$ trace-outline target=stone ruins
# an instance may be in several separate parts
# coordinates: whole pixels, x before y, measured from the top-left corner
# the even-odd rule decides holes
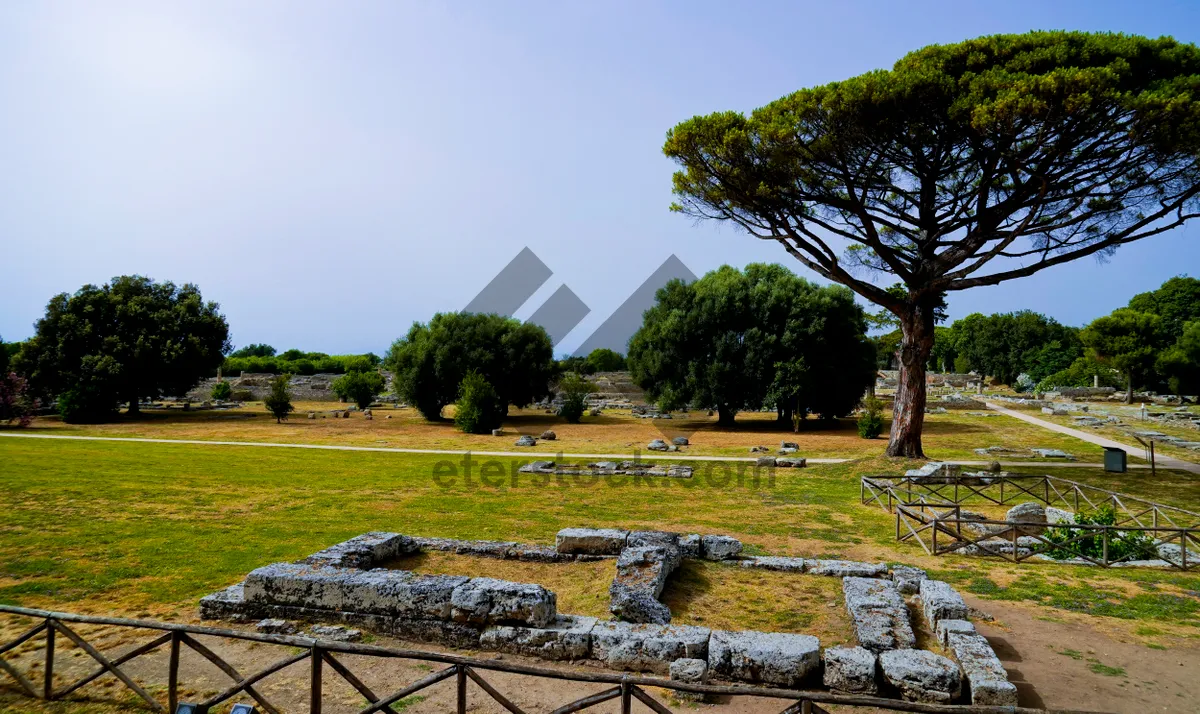
[[[358,637],[356,627],[409,640],[559,661],[589,662],[617,670],[648,672],[695,684],[718,680],[793,688],[824,686],[843,693],[892,695],[917,702],[1016,705],[1016,692],[987,640],[976,633],[963,600],[947,583],[929,580],[920,568],[848,561],[771,556],[742,556],[742,542],[728,536],[585,528],[561,529],[553,546],[491,541],[468,541],[374,532],[353,538],[293,563],[274,563],[252,571],[245,580],[200,600],[200,614],[203,619],[260,620],[259,628],[278,632],[292,629],[291,620],[334,624],[336,637]],[[857,646],[822,648],[817,637],[803,634],[721,630],[671,623],[671,611],[659,600],[670,573],[688,558],[811,576],[842,577],[846,609],[853,623]],[[539,585],[478,577],[427,574],[377,567],[395,558],[432,550],[482,557],[539,562],[615,560],[616,575],[610,586],[610,621],[558,612],[556,594]],[[921,604],[918,611],[948,656],[918,648],[906,595]]]

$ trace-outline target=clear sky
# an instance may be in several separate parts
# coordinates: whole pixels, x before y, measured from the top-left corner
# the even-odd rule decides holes
[[[647,2],[356,2],[43,2],[0,2],[0,333],[7,341],[26,338],[51,295],[129,272],[198,285],[228,316],[236,345],[258,342],[330,352],[381,351],[413,323],[440,311],[461,309],[522,247],[529,246],[555,273],[517,316],[526,317],[561,284],[567,283],[593,311],[559,347],[572,350],[672,252],[698,275],[723,263],[778,261],[811,278],[776,245],[757,242],[729,226],[699,225],[669,212],[671,163],[660,152],[666,130],[689,116],[727,109],[748,111],[794,90],[889,66],[910,49],[993,33],[1046,29],[1111,30],[1200,42],[1200,2],[969,2]],[[1087,259],[1004,285],[951,295],[950,316],[1030,308],[1079,325],[1180,273],[1200,274],[1200,226],[1123,248],[1109,264]]]

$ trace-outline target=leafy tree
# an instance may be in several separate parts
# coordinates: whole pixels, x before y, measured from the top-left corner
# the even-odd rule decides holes
[[[563,402],[558,414],[564,417],[568,423],[579,423],[586,407],[586,397],[595,390],[597,386],[577,373],[570,372],[565,374],[559,382],[557,389],[562,394]]]
[[[268,412],[277,419],[277,423],[288,419],[288,415],[295,409],[291,401],[291,394],[289,388],[290,375],[285,373],[273,377],[270,381],[268,394],[263,402]]]
[[[352,401],[360,408],[364,409],[370,406],[376,396],[384,390],[385,382],[383,375],[376,371],[356,371],[349,372],[331,382],[331,387],[340,399]]]
[[[298,349],[293,349],[286,350],[286,351],[279,355],[280,359],[287,361],[296,361],[304,358],[310,353],[306,353]]]
[[[592,373],[599,372],[604,372],[621,371],[627,369],[627,363],[625,357],[619,353],[607,348],[596,348],[586,357],[586,362]]]
[[[486,433],[500,425],[502,418],[502,411],[499,398],[494,388],[479,372],[472,370],[467,373],[460,385],[454,420],[456,426],[465,433]]]
[[[929,369],[942,372],[953,372],[955,360],[958,354],[957,349],[957,338],[955,330],[951,327],[937,326],[935,330],[934,342],[930,354]],[[896,344],[899,345],[900,335],[897,329],[896,334]]]
[[[810,412],[832,417],[851,411],[875,377],[874,349],[865,335],[866,325],[862,310],[844,288],[820,287],[799,278],[779,265],[750,264],[744,272],[725,265],[694,282],[672,281],[658,291],[656,304],[645,313],[643,325],[630,340],[628,360],[632,378],[666,409],[689,403],[696,407],[717,410],[720,424],[731,425],[737,410],[775,404],[783,421]]]
[[[895,315],[902,329],[901,376],[887,454],[893,456],[922,457],[921,435],[926,397],[925,369],[934,340],[935,308],[948,292],[1010,281],[1083,257],[1111,255],[1118,246],[1161,233],[1195,218],[1200,182],[1200,49],[1171,39],[1076,32],[1033,32],[1019,35],[998,35],[918,50],[899,60],[893,68],[790,94],[751,113],[721,112],[684,121],[669,132],[663,151],[681,167],[674,177],[675,210],[695,218],[731,221],[757,238],[779,242],[793,257],[825,279],[841,283]],[[904,296],[894,295],[868,279],[873,273],[893,276],[903,284]]]
[[[1127,382],[1126,403],[1131,402],[1136,379],[1151,374],[1163,343],[1162,319],[1158,315],[1140,312],[1127,308],[1120,308],[1108,316],[1096,319],[1080,332],[1080,338],[1092,356],[1124,374]]]
[[[1036,385],[1035,390],[1041,392],[1052,391],[1066,387],[1088,387],[1097,382],[1103,387],[1120,387],[1117,373],[1113,368],[1096,360],[1094,356],[1086,355],[1078,358],[1066,368],[1045,377]]]
[[[26,380],[10,370],[10,360],[8,346],[0,338],[0,423],[7,424],[17,422],[18,426],[27,426],[30,422],[37,403],[29,395]]]
[[[232,388],[229,382],[222,381],[218,381],[213,387],[210,395],[213,400],[218,401],[224,401],[230,399],[232,395]]]
[[[229,328],[216,303],[204,301],[196,285],[159,282],[140,276],[122,276],[101,287],[87,284],[73,295],[59,294],[50,300],[45,315],[36,325],[36,333],[19,353],[19,368],[39,395],[58,396],[64,418],[75,421],[104,419],[114,414],[118,401],[128,401],[130,414],[137,414],[140,399],[184,393],[219,366],[229,346]]]
[[[1129,308],[1158,315],[1163,319],[1163,332],[1173,340],[1178,338],[1183,334],[1186,323],[1200,319],[1200,280],[1185,276],[1177,276],[1166,281],[1156,290],[1136,295],[1129,301]]]
[[[271,357],[276,355],[275,348],[264,343],[254,343],[235,350],[229,354],[229,358],[260,357]]]
[[[1003,383],[1013,385],[1019,374],[1026,373],[1035,381],[1068,367],[1083,351],[1076,329],[1064,326],[1042,314],[1026,310],[1012,313],[985,315],[974,313],[955,322],[952,327],[956,352],[965,356],[970,368],[982,374],[991,376]]]
[[[887,333],[871,338],[876,350],[878,368],[882,370],[895,370],[897,355],[902,339],[901,330],[897,329]]]
[[[1157,361],[1158,372],[1167,378],[1171,391],[1176,394],[1200,394],[1200,320],[1185,323],[1182,334],[1173,346],[1162,352]]]
[[[443,407],[457,401],[460,384],[469,371],[476,370],[495,389],[504,415],[510,403],[521,408],[548,395],[550,379],[557,373],[550,338],[542,327],[493,314],[455,313],[439,313],[427,324],[415,323],[405,337],[393,343],[384,362],[394,374],[394,388],[400,397],[417,408],[427,419],[438,420]]]

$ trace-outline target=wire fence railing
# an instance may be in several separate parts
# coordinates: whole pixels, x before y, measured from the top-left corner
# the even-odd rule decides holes
[[[307,663],[307,696],[290,710],[321,714],[326,704],[324,685],[326,667],[347,683],[367,702],[357,714],[396,713],[405,708],[403,701],[446,680],[454,680],[453,709],[460,714],[468,711],[468,688],[474,684],[499,708],[513,714],[527,712],[485,677],[486,672],[609,686],[553,707],[552,714],[569,714],[613,701],[623,714],[632,712],[635,704],[658,714],[672,714],[672,710],[647,688],[733,698],[754,697],[786,702],[780,714],[829,714],[825,706],[935,714],[1089,714],[1085,712],[1001,706],[932,704],[879,697],[737,685],[694,684],[660,678],[608,672],[550,668],[500,660],[475,658],[442,653],[191,625],[56,612],[0,605],[0,613],[37,623],[0,648],[0,668],[26,697],[48,700],[64,700],[105,675],[111,675],[135,695],[146,710],[175,714],[216,712],[237,698],[249,698],[263,713],[282,714],[286,710],[258,687],[268,678],[298,664]],[[381,694],[368,685],[347,665],[348,656],[360,656],[387,661],[404,660],[443,666],[389,693]],[[229,677],[229,685],[194,702],[180,702],[185,648],[197,654]],[[281,658],[251,673],[243,673],[200,638],[274,645],[286,650]],[[81,624],[157,633],[149,640],[118,655],[95,646],[73,627]],[[161,648],[169,649],[165,692],[156,697],[150,690],[165,689],[140,682],[122,667]],[[84,651],[98,666],[87,674],[66,676],[57,668],[56,647],[60,636]],[[40,664],[41,676],[33,678],[5,658],[20,647],[25,660]]]

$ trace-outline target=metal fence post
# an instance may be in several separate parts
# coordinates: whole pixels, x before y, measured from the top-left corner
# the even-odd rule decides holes
[[[53,678],[56,628],[54,618],[47,618],[46,623],[47,627],[46,632],[46,651],[45,658],[43,695],[44,699],[49,700],[53,699]]]

